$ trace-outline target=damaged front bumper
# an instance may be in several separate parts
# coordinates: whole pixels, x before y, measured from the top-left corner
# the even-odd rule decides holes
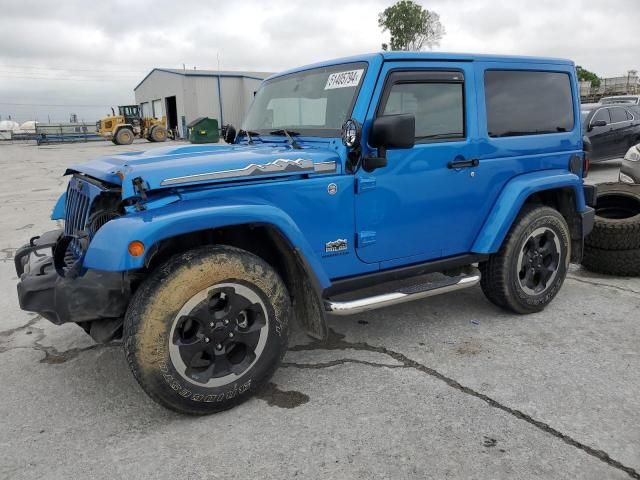
[[[20,280],[17,286],[20,307],[24,310],[38,313],[55,324],[88,322],[107,319],[118,319],[123,317],[130,299],[131,292],[129,279],[126,272],[111,272],[96,270],[75,271],[71,274],[64,274],[55,258],[58,254],[55,248],[65,244],[65,238],[62,230],[55,230],[31,239],[30,243],[17,250],[14,259],[16,271]]]

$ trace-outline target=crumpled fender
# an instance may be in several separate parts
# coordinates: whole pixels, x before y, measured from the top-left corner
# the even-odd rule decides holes
[[[494,253],[498,251],[512,224],[528,197],[533,194],[542,191],[569,187],[574,190],[576,203],[576,210],[581,213],[586,209],[582,179],[576,175],[565,170],[545,170],[516,176],[507,183],[500,194],[475,241],[471,251],[475,253]]]
[[[313,280],[322,288],[327,288],[330,284],[330,280],[306,239],[296,224],[288,214],[271,204],[233,201],[229,199],[225,202],[199,199],[182,201],[151,210],[142,211],[109,221],[96,233],[87,250],[83,264],[85,268],[109,271],[125,271],[144,267],[145,256],[134,257],[128,253],[128,244],[135,239],[143,243],[147,253],[159,241],[187,233],[220,227],[247,224],[267,224],[277,228],[280,232],[298,252],[312,271],[308,273],[317,277]]]
[[[50,217],[52,221],[53,220],[63,220],[65,216],[65,206],[67,194],[66,191],[60,195],[55,204]]]

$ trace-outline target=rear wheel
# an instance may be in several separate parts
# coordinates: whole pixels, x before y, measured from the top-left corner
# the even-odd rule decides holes
[[[159,125],[156,125],[151,128],[149,136],[149,140],[153,142],[164,142],[167,138],[167,132],[165,128]]]
[[[269,380],[286,351],[290,300],[283,282],[274,270],[260,258],[245,251],[230,247],[216,246],[200,248],[175,256],[148,278],[135,294],[126,315],[124,327],[124,347],[131,370],[142,387],[154,400],[168,408],[187,414],[208,414],[228,409],[246,400]]]
[[[528,205],[524,207],[504,241],[499,252],[490,256],[489,260],[480,264],[482,290],[491,302],[503,308],[522,314],[537,312],[543,310],[557,294],[565,279],[570,257],[570,233],[566,221],[558,211],[549,207]]]
[[[122,128],[117,131],[115,138],[115,143],[118,145],[130,145],[134,139],[134,135],[132,130],[128,128]]]

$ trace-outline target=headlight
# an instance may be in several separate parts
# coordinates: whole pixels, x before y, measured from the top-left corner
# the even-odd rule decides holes
[[[638,149],[638,145],[631,147],[627,152],[624,158],[626,160],[634,162],[640,161],[640,150]]]

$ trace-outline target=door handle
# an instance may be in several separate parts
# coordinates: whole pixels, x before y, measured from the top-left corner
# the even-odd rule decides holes
[[[450,169],[464,168],[477,167],[479,164],[479,159],[470,159],[468,160],[464,160],[450,161],[447,166]]]

